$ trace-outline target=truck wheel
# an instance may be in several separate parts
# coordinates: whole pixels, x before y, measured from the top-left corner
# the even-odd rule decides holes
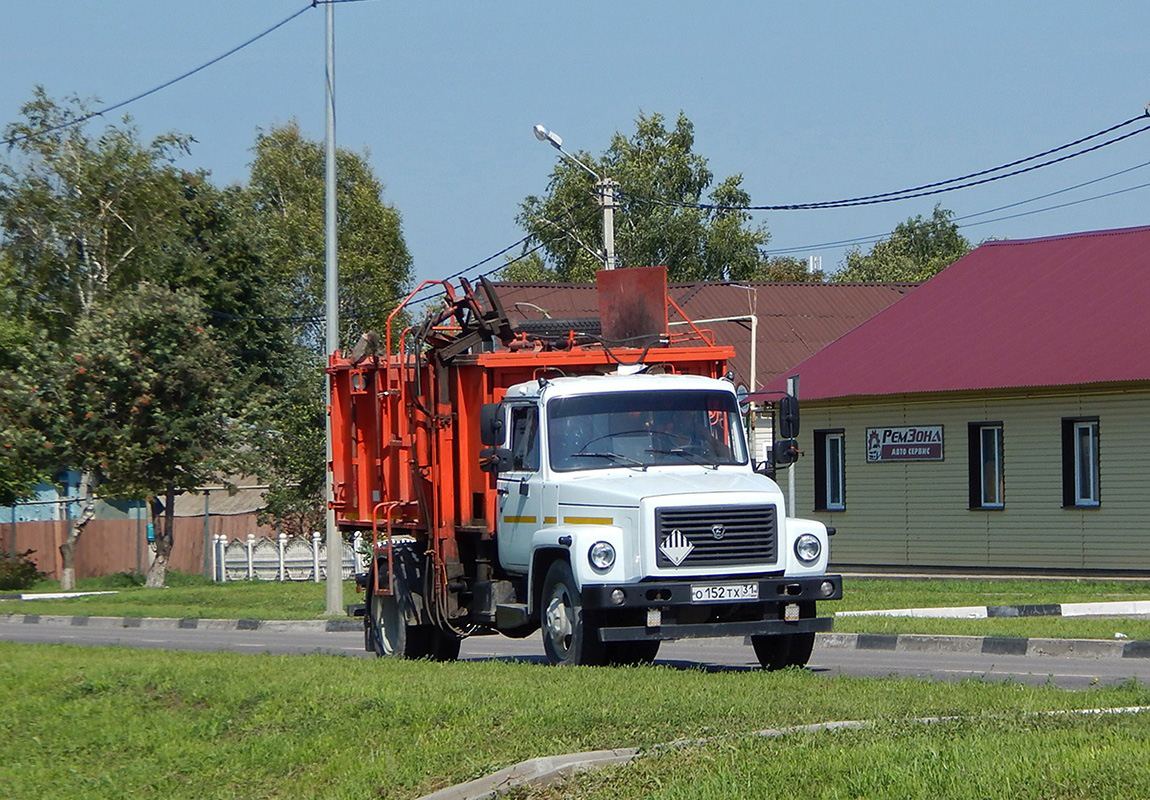
[[[606,663],[619,666],[633,666],[651,664],[657,656],[661,642],[660,640],[641,640],[637,641],[609,642],[604,644],[606,656]]]
[[[751,637],[753,648],[758,659],[763,668],[772,671],[792,666],[803,667],[808,662],[813,649],[815,633],[812,632],[780,635],[759,635]]]
[[[365,611],[365,626],[367,649],[375,652],[377,656],[410,659],[420,659],[429,658],[436,661],[451,661],[458,657],[461,640],[453,634],[431,625],[408,625],[396,595],[375,595],[373,590],[368,592]]]
[[[570,566],[566,561],[555,561],[548,571],[542,589],[541,625],[545,652],[549,662],[554,665],[598,665],[604,663],[605,656],[603,644],[598,637],[598,628],[587,617],[583,609]]]
[[[393,595],[377,595],[369,588],[365,611],[365,626],[367,630],[367,639],[371,649],[380,657],[417,658],[409,653],[409,645],[415,645],[416,641],[408,642],[408,627],[404,622],[397,598]]]

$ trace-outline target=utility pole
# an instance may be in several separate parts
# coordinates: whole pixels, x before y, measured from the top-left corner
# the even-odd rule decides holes
[[[339,348],[339,288],[337,250],[336,157],[334,79],[334,3],[328,2],[326,6],[326,61],[325,84],[326,116],[325,161],[325,367],[329,365],[331,357]],[[325,488],[326,578],[326,615],[340,614],[343,609],[342,570],[342,540],[335,519],[332,471],[333,455],[331,410],[332,397],[330,380],[325,374],[326,433],[325,446],[327,477]]]
[[[617,265],[615,253],[614,230],[615,187],[619,184],[611,178],[601,178],[597,184],[600,191],[600,201],[603,213],[604,268],[608,270],[614,269]]]

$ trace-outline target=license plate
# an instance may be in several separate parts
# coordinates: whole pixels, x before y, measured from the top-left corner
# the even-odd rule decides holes
[[[757,582],[734,584],[691,584],[691,600],[695,603],[728,602],[746,600],[757,600],[759,596]]]

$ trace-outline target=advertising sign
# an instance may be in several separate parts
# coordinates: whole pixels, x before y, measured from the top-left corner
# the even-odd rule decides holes
[[[943,425],[868,428],[866,434],[866,458],[868,463],[918,461],[944,461],[943,434]]]

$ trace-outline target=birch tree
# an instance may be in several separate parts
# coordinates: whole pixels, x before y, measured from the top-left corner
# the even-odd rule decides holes
[[[27,314],[50,341],[66,349],[79,327],[89,320],[101,301],[138,284],[182,246],[187,228],[182,216],[189,175],[176,167],[175,158],[188,151],[190,137],[168,133],[144,144],[128,118],[117,124],[92,123],[88,106],[76,97],[57,103],[39,86],[21,110],[22,119],[7,126],[3,136],[9,147],[0,167],[0,234],[11,273],[11,290],[27,301]],[[63,561],[62,587],[73,588],[75,544],[93,515],[99,473],[82,468],[80,506],[61,552]],[[82,466],[60,462],[58,467]]]

